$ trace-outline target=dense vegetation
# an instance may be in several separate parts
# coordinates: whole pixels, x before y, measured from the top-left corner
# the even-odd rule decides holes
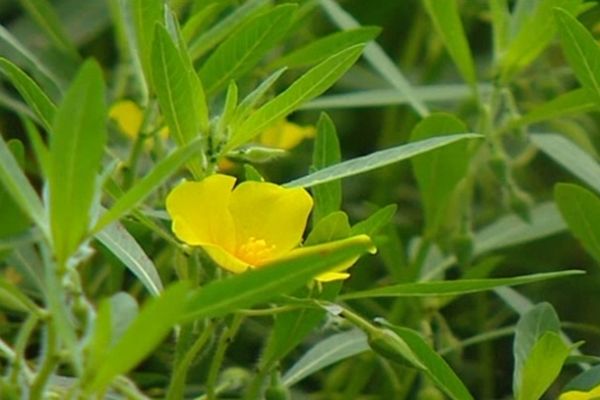
[[[591,400],[600,396],[599,336],[600,188],[597,112],[600,102],[599,6],[585,0],[407,0],[403,1],[269,0],[0,0],[0,300],[0,399],[444,399]]]

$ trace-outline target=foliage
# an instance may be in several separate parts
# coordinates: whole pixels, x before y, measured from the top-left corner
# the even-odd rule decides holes
[[[600,387],[598,296],[600,252],[600,197],[597,114],[600,103],[599,6],[586,0],[409,0],[405,1],[271,0],[23,0],[0,2],[0,134],[0,398],[5,399],[430,399],[593,399]]]

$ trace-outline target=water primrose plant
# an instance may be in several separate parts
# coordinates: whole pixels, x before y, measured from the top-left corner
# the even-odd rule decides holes
[[[600,50],[597,38],[600,9],[593,0],[406,0],[401,2],[345,0],[0,0],[0,323],[0,399],[267,400],[292,399],[590,400],[600,398],[599,327],[600,198],[597,112],[600,105]]]

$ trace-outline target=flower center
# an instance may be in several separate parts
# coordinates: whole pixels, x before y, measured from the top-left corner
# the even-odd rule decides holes
[[[256,239],[255,237],[251,237],[237,249],[237,257],[251,265],[258,266],[265,263],[271,256],[272,251],[275,249],[276,245],[269,245],[264,239]]]

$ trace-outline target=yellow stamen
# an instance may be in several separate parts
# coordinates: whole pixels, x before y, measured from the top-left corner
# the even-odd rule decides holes
[[[250,237],[247,242],[238,247],[237,257],[251,265],[258,266],[269,260],[271,258],[271,254],[275,248],[275,245],[269,245],[264,239],[257,239],[254,237]]]

